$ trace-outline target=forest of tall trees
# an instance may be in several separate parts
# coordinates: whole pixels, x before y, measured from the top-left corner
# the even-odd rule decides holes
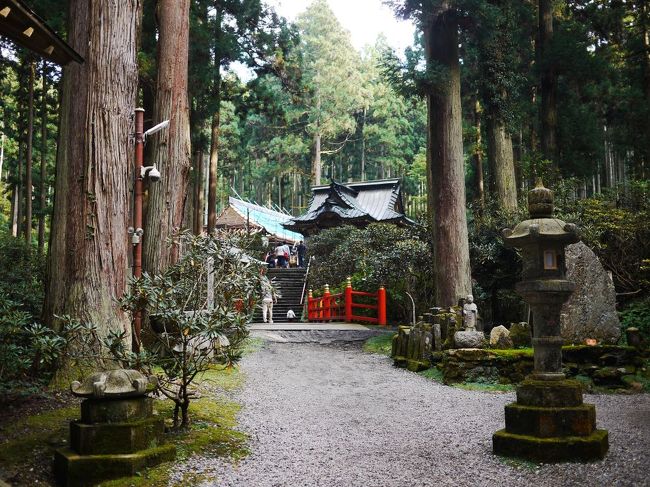
[[[204,188],[210,206],[222,207],[227,194],[236,194],[298,213],[306,206],[310,184],[330,179],[349,180],[403,177],[412,215],[422,211],[425,188],[427,93],[446,75],[439,62],[427,63],[426,37],[418,33],[406,55],[398,57],[382,38],[358,52],[325,1],[314,1],[292,25],[258,0],[227,2],[194,0],[188,4],[158,2],[155,10],[148,1],[141,10],[138,60],[140,85],[138,98],[148,113],[148,123],[164,115],[162,97],[174,67],[155,51],[168,52],[168,19],[187,17],[189,28],[187,99],[191,147],[184,149],[193,182],[200,171],[210,189]],[[476,181],[485,181],[485,190],[508,208],[514,208],[517,189],[524,188],[532,173],[556,170],[564,177],[577,177],[576,191],[589,194],[647,175],[648,137],[647,119],[650,90],[650,63],[647,7],[644,3],[589,0],[567,2],[488,0],[484,1],[391,2],[397,14],[410,16],[425,29],[438,8],[452,11],[458,34],[463,158],[470,200],[481,196]],[[15,234],[30,235],[45,242],[51,208],[61,70],[3,41],[2,74],[2,106],[4,210],[2,217]],[[65,31],[66,0],[35,0],[32,7],[59,31]],[[156,145],[146,151],[151,160],[160,159]],[[174,49],[174,64],[182,66],[182,50]]]
[[[513,212],[536,174],[553,183],[562,181],[563,194],[578,199],[610,191],[615,205],[647,178],[650,150],[650,43],[648,8],[644,1],[586,0],[386,0],[396,17],[410,19],[416,27],[411,47],[397,53],[382,35],[359,51],[325,0],[315,0],[291,23],[261,0],[206,0],[129,2],[114,25],[94,25],[98,12],[82,10],[73,0],[32,0],[29,5],[87,58],[82,66],[57,67],[0,38],[0,124],[2,151],[0,170],[0,225],[10,234],[34,244],[39,254],[49,253],[49,283],[101,281],[107,271],[105,251],[110,248],[112,272],[122,281],[128,250],[127,238],[118,244],[130,222],[131,112],[138,105],[146,110],[145,129],[166,118],[171,124],[145,147],[146,164],[156,164],[164,175],[161,183],[148,188],[145,221],[149,238],[144,239],[144,267],[156,272],[174,260],[174,253],[157,245],[179,228],[213,229],[215,218],[232,194],[299,215],[308,205],[311,186],[332,180],[347,181],[398,177],[402,179],[408,215],[432,222],[435,267],[445,285],[438,286],[437,303],[453,302],[454,297],[471,291],[467,224],[488,205]],[[87,297],[76,288],[50,284],[45,315],[75,310]],[[124,284],[112,284],[107,300],[120,293]],[[94,248],[81,243],[94,238]]]

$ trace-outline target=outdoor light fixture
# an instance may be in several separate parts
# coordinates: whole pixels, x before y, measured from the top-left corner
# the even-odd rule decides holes
[[[142,166],[140,169],[141,171],[140,175],[142,179],[147,179],[151,182],[158,182],[161,178],[161,174],[154,164],[151,166]]]
[[[166,120],[152,127],[146,131],[143,133],[144,139],[149,136],[154,134],[161,130],[166,128],[169,124],[169,120]]]
[[[0,14],[1,16],[6,18],[9,14],[11,12],[11,8],[9,7],[4,7],[1,11],[0,9]]]

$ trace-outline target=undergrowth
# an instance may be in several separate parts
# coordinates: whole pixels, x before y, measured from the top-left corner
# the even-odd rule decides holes
[[[383,355],[390,356],[392,347],[392,339],[394,335],[393,333],[381,333],[383,334],[372,337],[365,342],[363,346],[363,351],[371,353],[375,353]]]

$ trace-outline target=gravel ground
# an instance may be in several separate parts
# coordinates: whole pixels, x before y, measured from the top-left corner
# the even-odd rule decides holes
[[[596,404],[598,426],[610,430],[610,451],[604,461],[588,464],[537,465],[501,459],[491,454],[491,434],[504,426],[504,405],[514,400],[514,394],[467,391],[441,385],[405,370],[394,368],[388,358],[362,352],[358,345],[329,345],[284,343],[268,343],[262,350],[244,359],[241,365],[248,377],[245,386],[236,398],[244,405],[239,417],[241,429],[250,435],[251,455],[236,464],[218,458],[194,457],[180,467],[179,472],[205,473],[204,486],[498,486],[650,486],[650,395],[588,395],[584,400]]]

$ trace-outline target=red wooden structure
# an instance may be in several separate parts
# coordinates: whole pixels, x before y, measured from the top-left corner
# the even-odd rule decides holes
[[[323,297],[313,297],[312,290],[309,290],[308,301],[308,322],[367,322],[383,326],[387,325],[386,316],[386,290],[382,285],[377,292],[373,293],[352,290],[351,278],[347,278],[347,287],[343,293],[331,294],[328,285],[325,285]],[[376,303],[370,304],[354,302],[354,296],[363,296]],[[370,309],[375,316],[365,316],[354,313],[358,309]]]

